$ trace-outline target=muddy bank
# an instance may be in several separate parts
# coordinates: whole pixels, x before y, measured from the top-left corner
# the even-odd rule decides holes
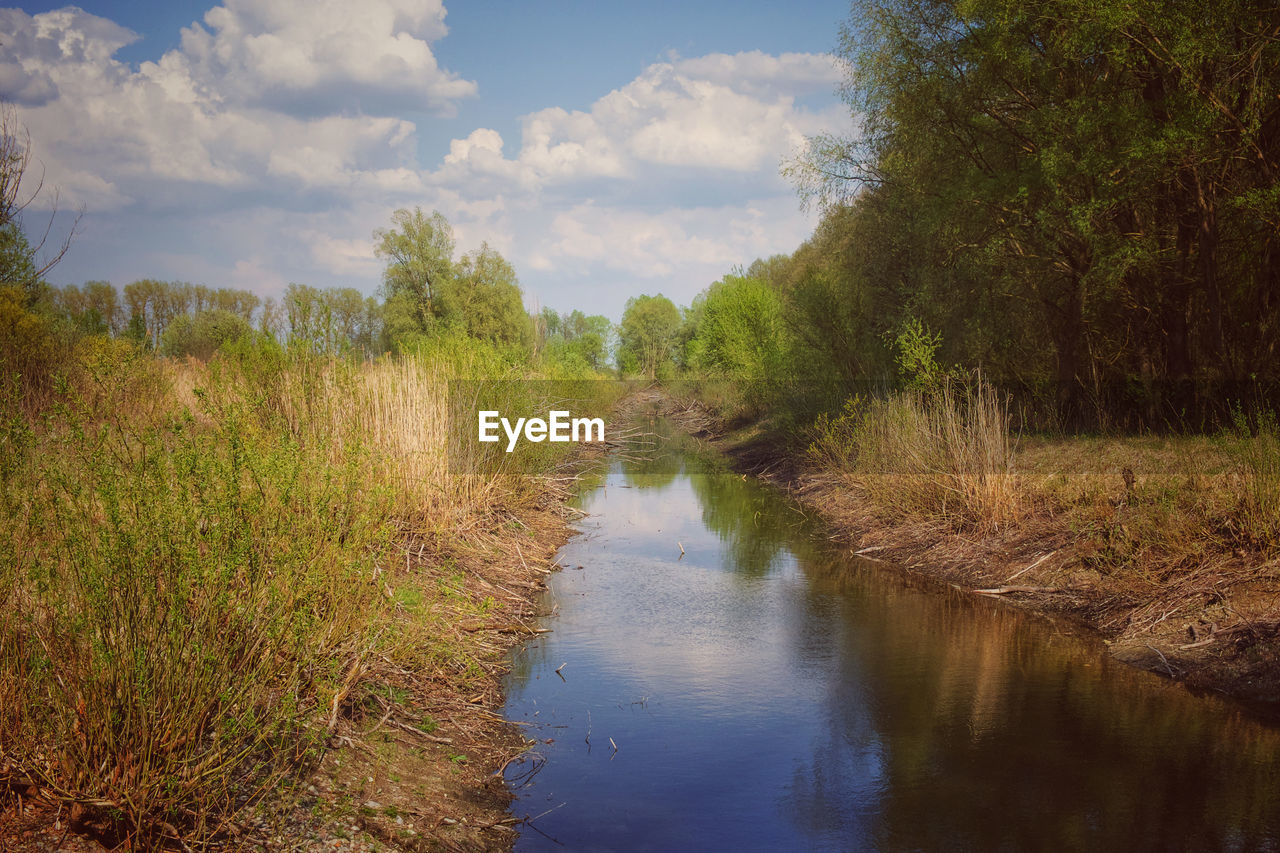
[[[1269,716],[1280,712],[1280,561],[1206,543],[1204,560],[1172,570],[1160,563],[1111,572],[1102,556],[1108,542],[1095,531],[1073,529],[1071,519],[1041,507],[1015,524],[997,531],[962,530],[939,520],[896,517],[871,502],[847,473],[823,469],[750,423],[726,424],[695,402],[668,400],[665,412],[727,456],[736,470],[756,476],[783,489],[823,518],[835,539],[863,558],[882,562],[890,568],[994,598],[1029,611],[1060,619],[1101,637],[1116,660],[1166,676],[1194,690],[1216,691],[1254,704]],[[1118,472],[1113,507],[1117,518],[1124,518],[1127,491]]]
[[[468,617],[452,626],[453,659],[391,673],[389,695],[368,695],[342,709],[346,717],[333,742],[339,747],[325,756],[299,806],[321,817],[319,839],[354,826],[360,841],[407,850],[509,850],[515,839],[517,819],[508,813],[511,797],[500,774],[504,764],[527,748],[524,736],[501,717],[501,682],[509,649],[534,634],[535,599],[553,568],[554,554],[569,536],[566,483],[545,480],[534,502],[507,510],[499,509],[478,529],[451,543],[410,542],[406,550],[412,567],[470,602]]]

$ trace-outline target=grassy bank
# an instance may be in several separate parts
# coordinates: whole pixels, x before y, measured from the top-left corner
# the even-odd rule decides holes
[[[542,478],[564,458],[540,445],[537,456],[487,457],[449,438],[475,401],[449,389],[452,376],[529,379],[528,370],[499,374],[475,353],[445,351],[366,364],[255,344],[207,362],[157,360],[122,342],[92,337],[61,349],[52,341],[40,383],[13,369],[0,390],[0,519],[12,547],[0,553],[0,794],[14,827],[38,818],[136,848],[208,841],[257,844],[338,823],[417,836],[481,833],[476,821],[461,829],[442,798],[478,788],[502,748],[501,733],[483,713],[495,699],[500,650],[519,633],[535,587],[564,528],[554,511],[555,483]],[[439,808],[439,820],[405,819],[363,806],[377,766],[383,776],[411,757],[418,764],[420,811]],[[543,382],[507,381],[475,384],[512,411],[545,409],[551,389]],[[610,384],[575,383],[579,409],[607,411]],[[499,790],[478,811],[505,803]]]
[[[720,438],[743,466],[786,486],[824,515],[857,552],[1039,611],[1066,615],[1103,634],[1116,657],[1196,686],[1272,703],[1280,699],[1280,432],[1270,416],[1238,421],[1235,428],[1210,436],[1055,437],[1018,435],[1000,396],[985,383],[947,383],[849,402],[837,417],[823,417],[799,438],[738,414],[732,402],[690,417]]]

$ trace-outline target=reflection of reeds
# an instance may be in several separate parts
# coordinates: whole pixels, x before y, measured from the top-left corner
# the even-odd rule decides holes
[[[1054,849],[1152,849],[1173,848],[1218,849],[1263,847],[1276,835],[1280,788],[1273,765],[1280,750],[1280,732],[1258,722],[1229,702],[1193,696],[1154,676],[1113,663],[1098,646],[1008,608],[878,567],[847,563],[827,552],[804,557],[805,572],[819,591],[840,593],[842,629],[811,627],[795,636],[827,634],[845,637],[842,671],[858,683],[865,698],[855,708],[832,707],[833,730],[830,744],[876,741],[883,757],[878,831],[898,849],[990,849],[1043,847],[1050,837]],[[821,779],[834,788],[842,767],[838,752],[814,754],[814,767],[797,777]],[[974,802],[1001,804],[1001,821],[993,822]]]

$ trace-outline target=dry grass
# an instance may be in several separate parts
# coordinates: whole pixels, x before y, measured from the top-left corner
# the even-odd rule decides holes
[[[1268,551],[1280,544],[1280,429],[1269,413],[1239,422],[1234,430],[1216,436],[1016,437],[1010,433],[1008,410],[990,386],[979,378],[965,386],[947,382],[930,390],[909,390],[884,398],[851,400],[840,417],[819,419],[808,454],[819,469],[836,472],[865,493],[872,504],[894,517],[938,519],[958,527],[993,529],[1016,523],[1029,512],[1061,516],[1082,535],[1105,539],[1103,559],[1122,566],[1136,561],[1149,564],[1152,553],[1166,555],[1158,562],[1198,559],[1210,550],[1257,549]]]
[[[965,386],[950,380],[933,389],[902,391],[886,398],[854,399],[839,418],[819,420],[809,454],[821,464],[847,472],[875,503],[893,512],[943,518],[980,527],[999,527],[1014,522],[1023,510],[1023,497],[1014,474],[1014,442],[1010,435],[1008,409],[991,386],[979,377]]]
[[[1280,638],[1280,429],[1269,413],[1238,419],[1234,429],[1210,436],[1021,437],[1015,447],[1007,431],[1001,436],[1002,409],[945,393],[929,397],[916,392],[876,401],[854,401],[841,417],[818,422],[806,465],[788,481],[843,529],[857,532],[857,545],[905,566],[961,584],[1019,598],[1036,609],[1070,613],[1110,637],[1118,657],[1228,692],[1274,700],[1280,688],[1276,656]]]
[[[313,765],[334,729],[378,683],[407,679],[461,693],[486,683],[493,649],[480,630],[508,611],[462,567],[461,555],[484,546],[485,532],[510,525],[529,487],[500,464],[449,440],[469,400],[450,393],[449,379],[469,365],[423,358],[360,364],[269,349],[247,350],[213,363],[160,364],[127,348],[82,349],[57,402],[28,418],[21,400],[5,402],[7,447],[16,451],[0,472],[4,533],[16,546],[0,556],[0,784],[23,795],[72,807],[76,822],[139,848],[202,840],[233,826],[236,812],[300,767]],[[504,392],[519,395],[534,387],[515,383]],[[539,400],[509,400],[532,408]]]

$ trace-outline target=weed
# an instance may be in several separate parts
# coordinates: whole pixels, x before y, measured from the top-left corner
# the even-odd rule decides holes
[[[821,417],[815,426],[809,452],[820,464],[849,472],[878,505],[899,513],[940,517],[981,526],[998,526],[1009,523],[1021,513],[1021,498],[1013,472],[1014,443],[1009,431],[1008,411],[992,387],[979,376],[965,384],[946,377],[933,386],[905,390],[883,398],[851,399],[837,418]]]
[[[457,458],[447,436],[459,402],[448,393],[448,379],[468,369],[465,363],[416,357],[362,364],[261,344],[240,346],[210,362],[158,362],[120,341],[91,341],[71,353],[34,320],[22,329],[35,343],[29,353],[0,346],[0,524],[12,547],[0,550],[0,786],[15,779],[117,824],[135,849],[209,837],[236,810],[324,751],[331,717],[373,658],[384,658],[466,682],[484,675],[473,648],[458,638],[458,619],[483,615],[493,604],[469,593],[463,570],[405,572],[405,543],[411,537],[455,537],[521,488],[509,472],[482,459]],[[386,702],[404,704],[405,690],[371,687]],[[40,357],[39,388],[25,379],[31,352]],[[537,384],[504,383],[504,394],[533,394]]]

